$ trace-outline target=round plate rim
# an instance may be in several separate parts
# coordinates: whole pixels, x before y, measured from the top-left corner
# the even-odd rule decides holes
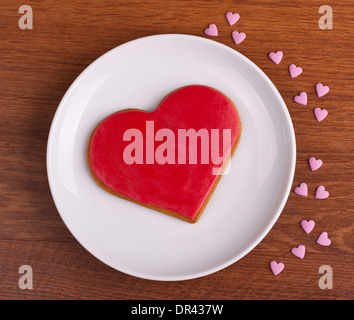
[[[99,57],[86,67],[72,83],[64,95],[60,102],[53,118],[49,132],[47,143],[46,162],[47,174],[49,185],[53,200],[61,218],[66,226],[75,238],[85,249],[99,260],[114,269],[129,275],[144,279],[163,281],[177,281],[193,279],[209,275],[225,268],[236,262],[242,258],[255,248],[264,238],[269,232],[276,222],[284,208],[291,190],[295,171],[296,161],[296,142],[294,129],[288,109],[281,95],[273,83],[265,73],[253,62],[241,53],[230,47],[219,42],[206,38],[194,35],[170,33],[171,34],[159,34],[147,36],[135,39],[122,44],[108,51]],[[93,250],[88,248],[75,233],[69,225],[61,212],[59,202],[55,195],[51,169],[50,162],[50,157],[52,146],[52,141],[56,125],[64,105],[67,98],[74,89],[86,72],[95,65],[107,55],[121,48],[135,43],[141,41],[158,38],[172,38],[170,37],[195,39],[197,41],[203,41],[219,47],[231,52],[250,65],[270,86],[279,101],[284,113],[289,131],[291,143],[291,152],[292,154],[287,186],[280,204],[269,224],[250,246],[226,262],[208,270],[188,275],[171,277],[172,276],[151,276],[131,271],[121,267],[117,267],[111,262]]]

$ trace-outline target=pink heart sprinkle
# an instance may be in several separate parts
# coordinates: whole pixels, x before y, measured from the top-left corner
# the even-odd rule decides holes
[[[294,97],[294,101],[299,104],[303,105],[307,105],[307,93],[305,92],[300,92],[300,94]]]
[[[271,261],[270,264],[271,271],[272,271],[274,275],[277,275],[282,272],[284,268],[284,264],[280,262],[278,263],[275,261]]]
[[[226,18],[229,24],[232,25],[233,25],[239,20],[240,16],[238,13],[227,12],[226,14]]]
[[[321,185],[317,188],[315,198],[318,199],[324,199],[329,197],[329,192],[325,190],[325,187]]]
[[[314,171],[318,169],[322,166],[323,163],[321,159],[316,159],[315,157],[311,157],[310,159],[309,157],[309,164],[311,171]]]
[[[312,220],[306,221],[308,220],[302,220],[301,222],[301,226],[306,233],[309,234],[313,229],[315,225],[315,222]]]
[[[331,240],[328,237],[328,233],[326,232],[322,232],[318,238],[317,241],[318,244],[324,246],[329,246],[331,244]]]
[[[279,51],[275,52],[271,52],[269,53],[269,57],[274,63],[278,65],[281,61],[283,57],[283,53],[282,51]]]
[[[314,109],[314,114],[318,122],[319,122],[326,118],[328,114],[328,111],[326,109],[322,109],[318,107]]]
[[[246,37],[246,34],[243,32],[233,31],[232,33],[232,37],[236,45],[240,44]]]
[[[208,36],[218,36],[218,32],[217,28],[215,24],[209,24],[209,27],[204,30],[204,33]]]
[[[329,91],[330,90],[328,86],[325,86],[321,83],[317,83],[316,86],[316,90],[318,97],[321,97],[327,94]]]
[[[289,72],[291,77],[294,78],[300,75],[303,71],[304,70],[300,67],[298,67],[294,64],[291,64],[289,67]]]
[[[308,193],[308,188],[306,183],[301,183],[297,188],[296,186],[294,190],[295,194],[302,196],[307,197]]]
[[[305,255],[305,247],[304,245],[300,245],[297,247],[292,248],[291,253],[295,256],[301,259],[303,259]]]

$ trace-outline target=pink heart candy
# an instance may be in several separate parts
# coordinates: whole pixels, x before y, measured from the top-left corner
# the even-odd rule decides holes
[[[318,169],[322,166],[323,163],[321,159],[317,159],[314,157],[310,157],[309,160],[309,164],[311,171],[314,171]]]
[[[318,238],[317,241],[318,244],[324,246],[329,246],[331,244],[331,240],[328,237],[328,233],[326,232],[322,232]]]
[[[294,64],[291,64],[289,67],[289,72],[291,77],[294,78],[300,75],[303,71],[304,70],[300,67],[298,67]]]
[[[319,122],[326,118],[328,114],[328,111],[326,109],[322,109],[318,107],[314,109],[314,114],[318,122]]]
[[[271,261],[270,266],[271,270],[275,276],[276,275],[277,275],[282,272],[285,266],[284,265],[284,264],[280,262],[278,263],[275,261]]]
[[[329,197],[329,192],[325,190],[325,187],[321,185],[317,188],[315,196],[316,199],[324,199]]]
[[[246,34],[243,32],[233,31],[232,33],[232,37],[236,45],[240,44],[246,37]]]
[[[327,94],[329,91],[330,90],[328,86],[325,86],[321,83],[317,83],[316,86],[316,90],[318,97],[321,97]]]
[[[301,222],[301,226],[306,233],[309,234],[313,229],[315,225],[315,222],[312,220],[306,221],[308,220],[302,220]]]
[[[215,24],[209,24],[209,27],[204,30],[204,33],[208,36],[218,36],[218,30]]]
[[[303,105],[307,105],[307,93],[305,92],[300,92],[300,94],[294,97],[294,101],[299,104]]]
[[[301,259],[303,259],[305,255],[305,250],[306,250],[304,245],[300,245],[297,247],[292,248],[291,253],[295,256]]]
[[[227,12],[226,14],[226,18],[229,24],[232,25],[233,25],[239,20],[240,16],[238,13]]]
[[[271,52],[269,53],[269,57],[275,64],[279,64],[281,61],[283,57],[283,53],[282,51],[279,51],[275,52]]]
[[[295,194],[306,197],[308,194],[308,188],[306,183],[301,183],[297,188],[296,186],[294,190]]]

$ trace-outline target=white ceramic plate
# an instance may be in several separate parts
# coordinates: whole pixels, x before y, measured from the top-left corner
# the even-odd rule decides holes
[[[243,257],[263,239],[278,218],[286,202],[291,186],[295,167],[296,147],[293,127],[286,105],[274,85],[258,67],[240,53],[220,43],[197,36],[170,34],[145,37],[122,45],[110,51],[91,64],[73,83],[62,100],[55,115],[49,135],[47,153],[47,167],[50,186],[55,203],[63,220],[76,239],[93,255],[115,269],[137,277],[158,280],[182,280],[204,276],[226,267]],[[200,84],[213,87],[225,93],[237,106],[243,126],[241,139],[231,163],[231,172],[223,177],[199,221],[194,225],[118,198],[99,188],[90,175],[86,161],[86,149],[89,137],[98,122],[110,114],[124,108],[138,108],[152,111],[167,94],[180,87],[192,84]]]

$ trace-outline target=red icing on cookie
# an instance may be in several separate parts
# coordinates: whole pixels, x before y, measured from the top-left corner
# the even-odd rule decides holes
[[[237,111],[232,102],[222,93],[212,88],[198,85],[193,85],[178,89],[167,96],[153,112],[147,112],[136,110],[123,110],[109,116],[98,125],[91,137],[88,152],[89,164],[92,173],[97,180],[114,192],[142,204],[167,210],[193,220],[197,215],[218,177],[212,173],[213,168],[222,168],[222,163],[216,164],[211,155],[213,146],[211,142],[211,129],[219,129],[219,155],[225,159],[230,153],[232,147],[236,148],[237,140],[241,126]],[[208,159],[201,164],[201,139],[197,139],[197,164],[191,164],[193,156],[189,156],[189,143],[186,144],[186,164],[178,157],[183,147],[179,147],[179,134],[181,129],[207,130],[209,137],[208,145],[209,149]],[[135,137],[131,139],[123,138],[125,133],[131,128],[138,129],[143,135],[143,149],[130,154],[137,159],[142,159],[143,163],[127,163],[123,155],[128,146],[140,140]],[[175,147],[175,154],[169,152],[169,163],[158,164],[158,147],[167,140],[168,149]],[[231,145],[227,152],[223,156],[223,129],[228,129],[231,134]],[[174,140],[170,137],[154,137],[159,130],[166,128],[174,133]],[[160,155],[167,156],[166,149],[162,154],[160,149]],[[153,134],[149,136],[152,131],[153,124]]]

